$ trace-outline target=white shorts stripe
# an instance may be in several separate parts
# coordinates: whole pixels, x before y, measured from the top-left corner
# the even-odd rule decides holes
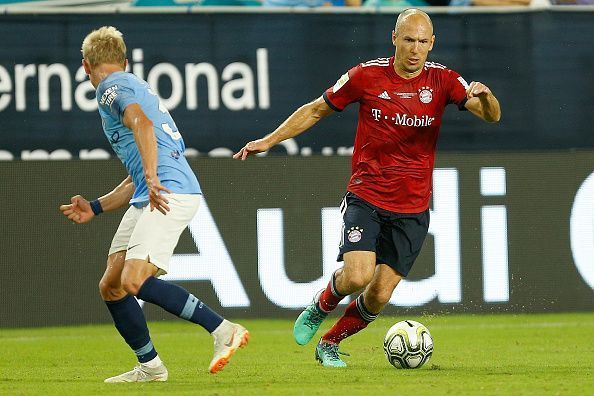
[[[341,202],[340,207],[341,216],[342,214],[343,218],[347,208],[347,198],[346,194]],[[343,220],[341,228],[341,235],[340,239],[339,248],[343,246],[344,244],[344,235],[345,227],[344,220]]]
[[[341,215],[345,215],[344,214],[346,210],[347,204],[347,200],[346,195],[345,195],[342,200],[340,204],[340,209]]]

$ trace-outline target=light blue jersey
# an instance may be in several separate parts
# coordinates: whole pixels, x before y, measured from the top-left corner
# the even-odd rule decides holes
[[[130,204],[148,202],[148,192],[145,180],[140,153],[134,139],[133,132],[123,125],[123,116],[125,108],[132,104],[139,104],[148,118],[152,121],[156,137],[158,154],[157,165],[157,173],[161,184],[169,189],[174,193],[187,194],[200,194],[201,190],[197,178],[187,162],[184,155],[185,147],[184,142],[171,116],[147,83],[129,72],[114,72],[102,81],[97,88],[97,98],[104,131],[113,149],[124,165],[132,179],[136,188]]]

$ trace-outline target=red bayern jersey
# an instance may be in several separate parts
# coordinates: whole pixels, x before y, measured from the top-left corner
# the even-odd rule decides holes
[[[342,111],[349,103],[358,102],[360,106],[352,163],[352,175],[347,189],[375,206],[397,213],[419,213],[428,209],[432,186],[432,177],[437,139],[445,106],[450,103],[456,104],[461,109],[465,108],[467,83],[459,74],[437,63],[427,62],[419,75],[411,79],[403,79],[394,70],[394,57],[368,61],[351,69],[340,78],[334,86],[325,91],[323,96],[327,104],[336,111]]]

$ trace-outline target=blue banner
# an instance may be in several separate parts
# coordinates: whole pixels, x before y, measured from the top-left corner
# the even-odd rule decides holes
[[[299,106],[316,98],[352,66],[366,60],[394,55],[390,39],[396,16],[388,14],[272,13],[202,13],[194,14],[1,15],[0,32],[3,38],[0,57],[0,159],[32,159],[105,158],[113,155],[102,133],[93,90],[81,67],[80,43],[89,31],[103,25],[115,25],[124,33],[129,49],[130,71],[148,80],[170,110],[183,134],[190,155],[228,156],[248,140],[269,133]],[[503,118],[499,125],[488,125],[453,107],[446,111],[439,148],[445,150],[468,151],[594,147],[590,116],[593,110],[587,95],[594,87],[594,48],[589,41],[577,38],[594,36],[594,13],[528,12],[503,14],[433,14],[436,43],[430,58],[459,72],[468,81],[480,81],[490,86],[502,103]],[[353,105],[345,111],[321,122],[308,132],[272,151],[281,154],[350,154],[356,127],[357,106]]]

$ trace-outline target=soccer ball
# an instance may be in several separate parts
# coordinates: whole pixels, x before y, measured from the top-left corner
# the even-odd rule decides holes
[[[388,331],[384,339],[384,352],[389,362],[395,367],[409,369],[419,368],[429,360],[433,352],[433,340],[428,329],[421,323],[411,320],[406,320],[394,324]]]

